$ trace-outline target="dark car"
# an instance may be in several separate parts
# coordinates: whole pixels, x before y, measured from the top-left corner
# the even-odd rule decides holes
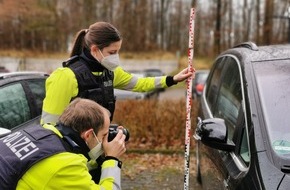
[[[218,56],[210,72],[201,97],[198,115],[198,122],[195,133],[197,160],[197,179],[202,185],[204,189],[270,189],[289,189],[290,185],[290,85],[290,45],[277,45],[257,47],[254,43],[248,43],[241,44],[224,52]]]
[[[40,72],[11,72],[9,73],[0,73],[0,127],[8,129],[11,129],[19,125],[34,119],[40,115],[42,110],[42,102],[45,96],[45,81],[48,76],[48,74]]]
[[[209,72],[209,70],[197,70],[195,73],[195,77],[193,81],[192,88],[192,98],[195,99],[199,98],[201,95],[203,91],[204,85],[207,79]]]

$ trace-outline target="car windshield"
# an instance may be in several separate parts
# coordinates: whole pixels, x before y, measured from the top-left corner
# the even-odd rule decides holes
[[[261,105],[262,107],[264,119],[268,133],[271,144],[273,149],[277,154],[281,156],[290,158],[290,87],[290,60],[281,60],[277,61],[262,62],[254,65],[254,71],[257,83],[257,87],[259,92]]]

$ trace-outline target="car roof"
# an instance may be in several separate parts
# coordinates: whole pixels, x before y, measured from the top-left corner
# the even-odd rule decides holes
[[[0,86],[16,81],[18,81],[26,79],[32,79],[41,78],[45,79],[50,75],[44,72],[32,71],[15,71],[17,72],[1,73],[0,74]]]
[[[10,72],[0,73],[0,79],[15,77],[24,76],[48,76],[48,74],[44,72],[34,71],[18,71],[14,72]]]
[[[222,53],[221,54],[218,58],[227,54],[231,54],[237,56],[241,62],[241,66],[243,66],[247,63],[254,62],[260,62],[262,61],[273,60],[290,59],[290,45],[288,44],[277,45],[261,46],[257,46],[255,43],[251,42],[246,42],[238,45]]]

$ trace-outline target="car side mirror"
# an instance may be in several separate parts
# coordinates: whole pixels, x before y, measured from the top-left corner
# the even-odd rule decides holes
[[[220,150],[228,151],[232,151],[236,148],[234,143],[228,141],[227,136],[228,136],[228,132],[227,128],[223,119],[219,118],[213,118],[202,120],[198,116],[198,121],[196,130],[194,136],[195,139],[200,141],[204,144],[212,148]]]

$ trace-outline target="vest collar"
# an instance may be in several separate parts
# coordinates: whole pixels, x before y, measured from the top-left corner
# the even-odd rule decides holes
[[[89,50],[86,48],[84,48],[80,56],[84,61],[84,62],[92,72],[104,72],[102,71],[106,69],[106,68],[101,65],[91,54]]]
[[[70,127],[64,125],[60,123],[57,123],[55,127],[56,127],[63,136],[63,138],[71,147],[75,153],[80,153],[84,155],[85,157],[89,158],[88,153],[90,150],[84,140],[81,138],[79,133],[75,131]]]

